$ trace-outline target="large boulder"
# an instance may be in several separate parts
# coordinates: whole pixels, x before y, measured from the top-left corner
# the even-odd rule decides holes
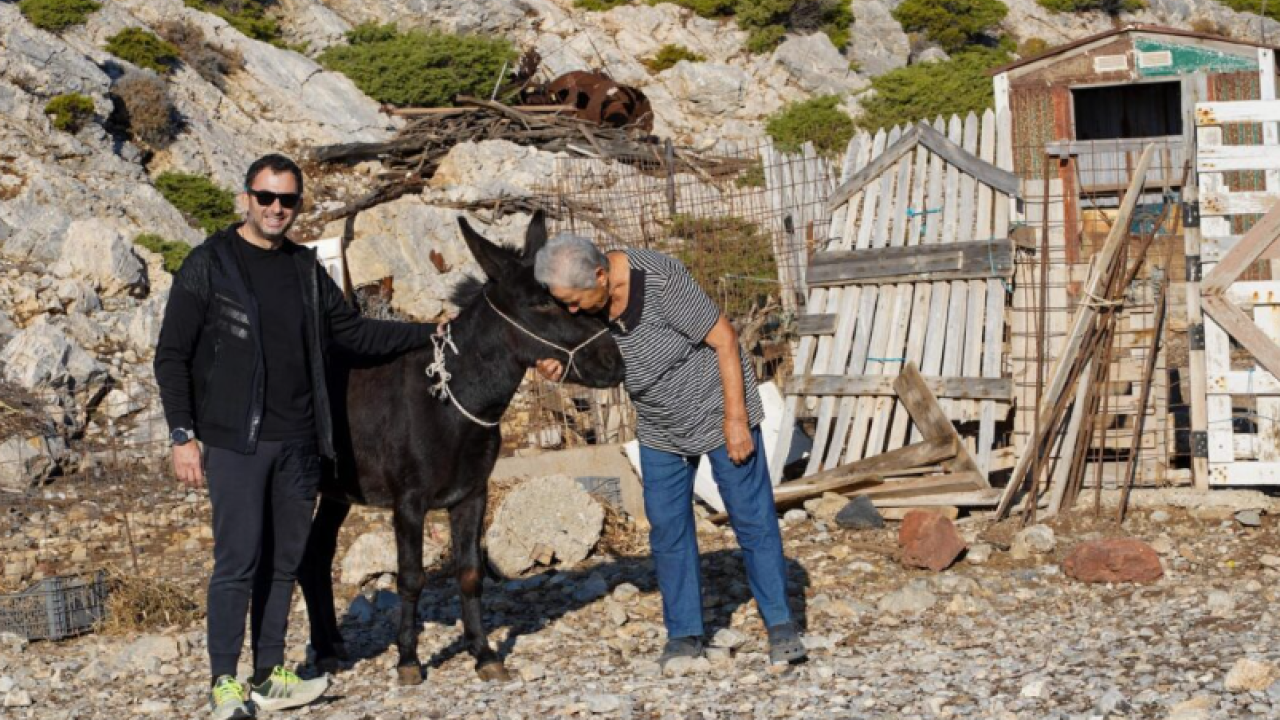
[[[520,484],[503,498],[485,538],[489,561],[498,572],[509,577],[518,576],[539,562],[554,560],[564,567],[571,567],[586,558],[599,539],[603,528],[604,508],[572,478],[562,475],[530,479]]]
[[[557,155],[504,140],[489,140],[481,142],[466,142],[455,145],[443,159],[429,183],[446,201],[465,202],[530,196],[537,190],[554,186]]]
[[[856,41],[849,46],[850,57],[857,63],[862,74],[873,77],[906,65],[910,56],[910,40],[898,21],[892,17],[890,4],[882,0],[864,0],[852,4]]]
[[[66,452],[65,441],[57,437],[15,435],[0,441],[0,491],[18,493],[42,482],[55,470]]]
[[[53,267],[55,274],[64,277],[82,278],[94,284],[103,295],[110,296],[126,293],[140,294],[145,292],[147,285],[146,266],[133,250],[132,245],[118,230],[104,223],[86,220],[76,220],[69,225],[63,245],[61,258]]]
[[[1095,583],[1147,583],[1156,581],[1163,576],[1163,569],[1158,554],[1148,544],[1133,538],[1108,538],[1084,542],[1074,548],[1063,563],[1063,570],[1066,575],[1082,582]]]
[[[663,83],[675,100],[682,102],[702,116],[733,116],[749,104],[754,105],[756,99],[752,94],[752,84],[750,76],[741,68],[732,65],[716,63],[694,63],[683,61],[663,73]]]
[[[774,51],[773,60],[789,74],[802,89],[815,94],[843,94],[857,91],[868,86],[869,82],[850,69],[849,62],[832,43],[826,33],[790,36]]]
[[[389,531],[371,531],[363,534],[356,539],[342,560],[340,580],[345,584],[358,586],[368,579],[379,575],[398,572],[397,551],[394,532]],[[422,563],[425,568],[439,561],[445,548],[428,534],[424,534]]]
[[[28,391],[66,390],[75,393],[105,379],[107,371],[94,357],[73,342],[59,328],[49,325],[35,325],[16,334],[0,351],[0,377]]]

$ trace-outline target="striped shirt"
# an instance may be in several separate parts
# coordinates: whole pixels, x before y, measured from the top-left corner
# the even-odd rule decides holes
[[[637,412],[637,437],[642,444],[655,449],[686,455],[701,455],[724,445],[724,393],[716,350],[703,342],[721,315],[719,308],[701,289],[681,262],[664,254],[645,249],[625,249],[632,272],[628,308],[611,325],[611,332],[619,347],[625,363],[625,387]],[[740,351],[749,428],[763,421],[764,412],[752,367]]]

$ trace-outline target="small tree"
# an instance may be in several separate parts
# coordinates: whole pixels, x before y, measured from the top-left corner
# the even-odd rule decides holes
[[[178,63],[180,56],[178,47],[141,28],[127,28],[110,37],[105,48],[107,52],[136,65],[162,74],[170,72]]]
[[[58,32],[67,28],[84,23],[89,15],[100,8],[100,4],[91,0],[21,0],[18,5],[20,11],[31,23],[40,28],[52,32]]]
[[[381,102],[404,106],[451,106],[458,95],[488,96],[504,65],[516,59],[515,50],[507,40],[414,31],[401,34],[389,26],[361,26],[348,33],[348,45],[330,47],[318,57],[325,67],[344,73],[367,95]]]
[[[266,12],[266,7],[271,0],[183,0],[186,6],[216,15],[247,37],[276,45],[282,45],[279,23]]]
[[[183,124],[168,93],[167,84],[156,74],[148,70],[127,72],[113,87],[112,94],[117,101],[113,119],[126,128],[134,138],[154,148],[165,148],[176,136]]]
[[[155,180],[155,188],[195,226],[211,234],[239,220],[239,216],[236,211],[234,194],[217,186],[205,176],[179,173],[164,173]]]
[[[1055,12],[1086,12],[1101,11],[1112,16],[1117,16],[1123,12],[1134,12],[1147,6],[1143,0],[1037,0],[1040,5]],[[1242,11],[1259,13],[1261,3],[1250,0],[1223,0],[1225,4],[1237,10]],[[1259,10],[1236,7],[1236,4],[1252,4],[1259,7]]]
[[[206,80],[220,89],[226,89],[226,76],[244,68],[243,58],[238,51],[224,49],[208,43],[202,30],[191,21],[166,21],[157,27],[158,34],[177,48],[183,62]]]
[[[993,30],[1006,16],[1008,9],[1000,0],[905,0],[892,13],[907,32],[922,32],[950,54],[978,41]]]
[[[869,130],[954,114],[964,114],[970,111],[980,112],[994,104],[991,78],[985,73],[988,69],[1008,60],[1008,54],[1002,50],[971,48],[943,62],[917,64],[896,69],[872,79],[873,96],[862,102],[862,113],[856,121],[859,126]]]
[[[631,0],[574,0],[574,6],[584,10],[598,12],[604,12],[623,5],[629,4]]]
[[[69,94],[59,95],[51,99],[45,106],[45,113],[52,116],[54,127],[64,132],[77,133],[94,115],[94,104],[91,98],[78,94]]]
[[[835,155],[844,151],[855,130],[854,121],[844,112],[838,108],[839,98],[833,95],[827,95],[788,105],[768,121],[766,131],[780,149],[787,152],[799,152],[806,142],[811,142],[819,152],[828,155]]]

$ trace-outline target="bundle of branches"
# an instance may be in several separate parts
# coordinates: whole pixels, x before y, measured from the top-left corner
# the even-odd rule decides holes
[[[322,163],[355,163],[378,160],[386,166],[381,185],[364,198],[324,214],[324,221],[341,219],[409,193],[421,191],[450,150],[458,143],[500,139],[553,152],[567,152],[621,162],[658,174],[692,172],[713,183],[733,178],[748,168],[750,161],[734,158],[704,157],[688,150],[678,149],[651,136],[642,136],[635,129],[606,127],[564,115],[573,109],[554,106],[520,109],[481,99],[460,96],[457,107],[400,112],[414,118],[394,138],[386,142],[338,144],[313,148],[312,159]]]

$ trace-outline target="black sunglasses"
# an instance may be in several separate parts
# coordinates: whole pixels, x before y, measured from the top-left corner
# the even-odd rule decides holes
[[[265,190],[258,190],[246,188],[245,192],[253,197],[258,204],[263,207],[270,207],[278,200],[283,208],[288,209],[292,209],[297,206],[301,199],[301,194],[297,193],[277,193]]]

